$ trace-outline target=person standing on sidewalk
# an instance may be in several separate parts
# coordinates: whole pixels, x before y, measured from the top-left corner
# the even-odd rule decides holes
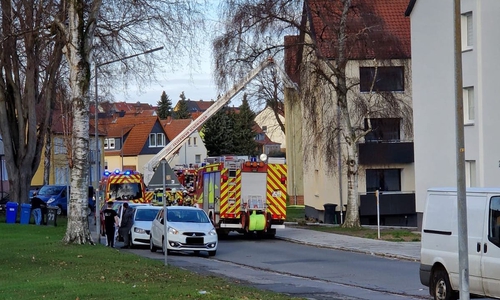
[[[105,229],[107,238],[107,246],[113,248],[114,246],[115,234],[115,227],[118,226],[119,220],[117,213],[113,208],[113,204],[112,200],[107,202],[107,207],[103,212],[105,225]]]
[[[123,237],[124,243],[124,247],[120,247],[125,249],[130,248],[130,235],[129,233],[133,224],[133,209],[129,207],[129,203],[124,203],[123,206],[123,210],[122,217],[119,230],[119,234]]]

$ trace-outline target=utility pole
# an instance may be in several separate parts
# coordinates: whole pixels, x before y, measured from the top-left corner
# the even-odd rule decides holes
[[[463,107],[463,93],[462,70],[462,52],[461,29],[461,0],[454,0],[454,55],[455,87],[456,113],[455,117],[456,121],[456,158],[457,180],[457,206],[458,236],[459,280],[460,294],[459,296],[461,300],[470,300],[469,287],[469,265],[468,254],[467,207],[466,198],[465,175],[465,159]]]

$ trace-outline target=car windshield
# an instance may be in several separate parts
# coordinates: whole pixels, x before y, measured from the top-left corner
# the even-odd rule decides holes
[[[109,188],[110,194],[111,197],[117,200],[129,200],[138,199],[143,197],[142,194],[141,184],[139,183],[118,183],[114,184],[110,184]]]
[[[135,217],[135,221],[153,221],[155,218],[158,212],[158,210],[156,209],[140,209],[136,211]]]
[[[42,196],[52,196],[59,195],[61,192],[65,187],[63,186],[43,186],[39,191],[37,194],[37,195]]]
[[[167,221],[170,222],[178,222],[199,223],[208,223],[210,222],[206,214],[201,210],[176,209],[174,210],[166,210],[168,211],[167,216]]]

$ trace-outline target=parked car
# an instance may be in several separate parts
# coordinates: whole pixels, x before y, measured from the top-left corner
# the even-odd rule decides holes
[[[65,185],[44,185],[36,192],[36,196],[46,202],[48,206],[58,207],[57,214],[59,215],[63,214],[67,214],[68,198],[68,194],[69,188]],[[92,186],[89,186],[88,195],[88,208],[90,211],[88,212],[89,216],[91,211],[95,208],[94,191]]]
[[[161,208],[152,223],[150,235],[150,248],[151,252],[155,252],[159,249],[165,250],[169,253],[173,251],[194,251],[195,254],[199,254],[200,251],[207,251],[210,257],[216,255],[218,240],[218,236],[216,231],[206,212],[199,208],[186,206],[170,206],[166,208],[167,212],[167,234],[165,234],[164,227],[164,210]],[[164,249],[164,241],[166,235],[166,239],[167,249]]]
[[[150,239],[150,231],[152,223],[161,207],[157,206],[144,205],[136,206],[132,209],[134,209],[134,223],[131,229],[130,236],[130,242],[132,247],[139,245],[149,245]]]
[[[36,197],[37,197],[44,201],[49,206],[58,207],[57,214],[59,215],[67,213],[67,186],[63,185],[43,185],[37,193]]]

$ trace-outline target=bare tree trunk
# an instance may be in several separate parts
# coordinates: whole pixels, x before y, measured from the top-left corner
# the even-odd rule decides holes
[[[71,148],[68,153],[71,177],[71,191],[68,206],[68,223],[66,233],[63,239],[64,243],[79,244],[94,243],[90,233],[87,212],[88,201],[89,171],[88,167],[89,159],[89,99],[88,94],[91,75],[88,58],[91,50],[91,39],[95,25],[95,15],[98,11],[100,1],[94,2],[93,10],[88,22],[94,25],[86,32],[84,19],[85,11],[85,1],[77,0],[70,2],[68,12],[69,23],[68,42],[65,49],[70,69],[70,84],[71,92],[70,97],[72,105],[73,118]]]

